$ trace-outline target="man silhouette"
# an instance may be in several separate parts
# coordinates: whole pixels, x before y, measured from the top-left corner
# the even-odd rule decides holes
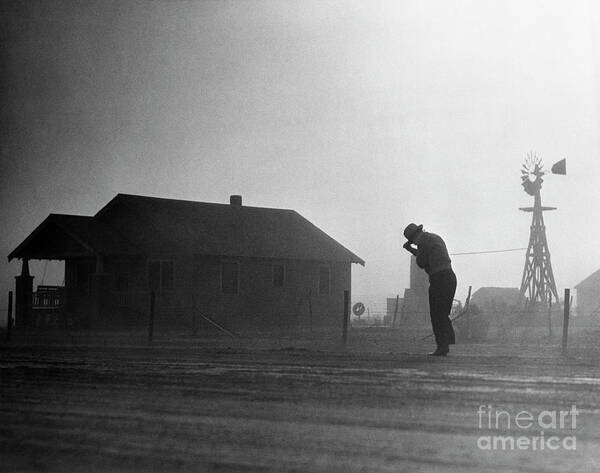
[[[437,347],[430,355],[437,356],[446,356],[449,351],[449,345],[455,343],[455,334],[449,316],[451,311],[457,283],[456,276],[451,267],[451,261],[445,244],[442,238],[435,234],[423,231],[423,225],[409,224],[404,231],[404,235],[408,241],[402,246],[408,251],[414,255],[418,266],[426,271],[429,276],[429,295],[430,317]],[[416,245],[416,249],[411,245]]]

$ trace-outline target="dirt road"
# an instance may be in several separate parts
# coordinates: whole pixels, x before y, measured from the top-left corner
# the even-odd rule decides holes
[[[437,472],[497,472],[510,471],[543,472],[600,471],[600,380],[596,362],[564,358],[554,354],[483,353],[474,347],[457,347],[449,358],[431,359],[423,355],[404,353],[236,347],[225,348],[125,347],[19,347],[1,348],[0,463],[1,471],[184,471]],[[526,431],[514,425],[514,415],[525,410],[536,418],[542,411],[569,410],[574,403],[578,412],[576,428],[545,429],[545,438],[555,435],[560,443],[568,436],[576,436],[576,449],[509,449],[483,450],[477,446],[481,436],[539,437],[543,429],[536,423]],[[487,423],[487,410],[480,418],[480,405],[491,411],[503,410],[513,417],[510,428],[502,421],[499,430]]]

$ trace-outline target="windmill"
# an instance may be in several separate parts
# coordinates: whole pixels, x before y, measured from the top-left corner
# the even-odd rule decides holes
[[[543,177],[546,173],[543,169],[542,161],[533,151],[528,154],[521,170],[521,178],[524,191],[535,199],[533,207],[524,207],[519,210],[532,213],[529,242],[527,250],[520,291],[520,299],[526,296],[530,303],[541,302],[546,303],[549,295],[558,301],[558,295],[552,269],[543,216],[544,211],[556,210],[556,207],[550,207],[542,206],[541,199],[541,189],[543,181]],[[562,159],[553,165],[550,171],[554,174],[566,174],[566,160]]]

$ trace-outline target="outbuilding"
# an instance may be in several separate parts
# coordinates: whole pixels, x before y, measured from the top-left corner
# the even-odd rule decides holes
[[[577,299],[577,316],[590,317],[600,315],[600,270],[597,270],[575,286]]]

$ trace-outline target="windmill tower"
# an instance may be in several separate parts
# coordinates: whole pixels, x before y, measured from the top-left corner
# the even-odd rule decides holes
[[[525,261],[520,290],[520,299],[527,298],[530,303],[540,302],[547,303],[549,295],[559,300],[551,264],[550,254],[546,237],[546,228],[544,223],[543,212],[557,209],[554,207],[541,206],[541,188],[543,181],[542,177],[545,173],[540,158],[534,153],[529,153],[521,170],[522,186],[527,194],[534,197],[534,206],[520,208],[521,211],[532,213],[532,220],[530,230],[530,236]],[[551,171],[555,174],[566,174],[566,160],[564,159],[553,165]]]

